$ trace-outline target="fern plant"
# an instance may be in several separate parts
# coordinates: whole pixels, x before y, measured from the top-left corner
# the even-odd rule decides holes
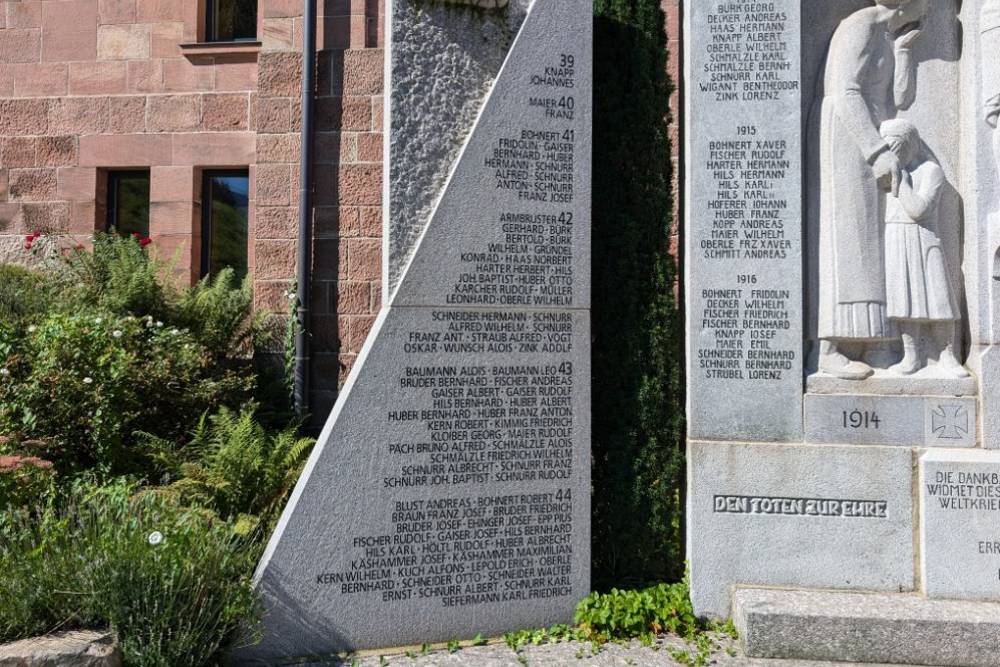
[[[50,268],[60,286],[60,299],[63,310],[74,312],[83,304],[117,314],[149,315],[158,318],[165,318],[168,312],[168,291],[163,278],[171,273],[172,267],[153,260],[137,239],[105,233],[94,234],[92,252],[79,247],[62,257],[62,262]]]
[[[205,278],[193,287],[182,292],[174,305],[174,320],[192,332],[198,340],[220,358],[229,357],[244,357],[252,353],[253,345],[265,332],[263,324],[266,314],[262,311],[254,313],[252,286],[249,276],[237,283],[234,271],[227,267],[214,275]]]
[[[192,433],[188,444],[178,449],[174,443],[146,435],[145,440],[154,458],[159,461],[172,481],[162,492],[175,496],[183,505],[196,505],[209,508],[224,519],[237,519],[241,531],[250,532],[276,515],[297,480],[314,442],[311,438],[299,438],[295,425],[276,432],[268,431],[256,421],[254,407],[246,407],[240,412],[223,409],[212,415],[203,416]]]

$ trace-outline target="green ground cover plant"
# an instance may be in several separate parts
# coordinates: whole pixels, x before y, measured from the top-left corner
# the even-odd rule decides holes
[[[5,573],[0,588],[0,642],[76,627],[113,627],[120,635],[126,664],[161,667],[213,665],[219,661],[227,644],[238,639],[241,625],[256,616],[256,602],[250,587],[250,574],[260,553],[260,541],[237,534],[229,523],[212,518],[195,507],[184,507],[126,482],[98,485],[78,481],[58,500],[51,496],[43,507],[32,510],[22,509],[0,513],[0,569]]]
[[[643,645],[652,646],[657,635],[669,633],[683,638],[688,644],[689,649],[669,649],[673,658],[682,664],[698,667],[707,664],[712,651],[718,648],[717,637],[724,636],[736,637],[735,629],[731,623],[722,624],[701,619],[695,616],[690,600],[688,581],[686,577],[676,584],[661,584],[637,590],[625,590],[613,589],[606,593],[594,592],[579,603],[575,614],[574,625],[558,625],[547,628],[518,631],[505,636],[506,643],[513,650],[518,651],[525,646],[568,641],[590,642],[594,653],[609,642],[624,642],[638,639]]]

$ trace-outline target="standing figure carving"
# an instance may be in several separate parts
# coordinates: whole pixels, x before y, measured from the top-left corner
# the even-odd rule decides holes
[[[911,375],[925,367],[928,346],[935,345],[939,374],[954,378],[967,378],[969,373],[956,358],[953,348],[954,329],[958,316],[949,281],[948,264],[942,244],[939,213],[940,196],[946,184],[943,170],[925,146],[916,127],[905,119],[893,119],[882,124],[881,135],[900,161],[902,169],[898,192],[887,197],[885,234],[887,303],[888,318],[898,327],[902,339],[904,355],[890,370],[899,375]]]
[[[1000,0],[984,0],[980,19],[981,37],[981,56],[983,83],[984,118],[989,125],[996,130],[1000,125]],[[994,131],[993,136],[994,153],[1000,173],[1000,131]]]
[[[875,5],[855,12],[840,24],[832,39],[826,65],[823,97],[820,101],[819,311],[820,371],[842,379],[861,380],[873,375],[872,358],[883,351],[896,336],[888,316],[884,260],[885,235],[883,214],[886,192],[898,195],[902,174],[900,160],[880,134],[881,124],[912,104],[916,94],[916,72],[910,49],[920,34],[920,22],[927,10],[927,0],[877,0]]]

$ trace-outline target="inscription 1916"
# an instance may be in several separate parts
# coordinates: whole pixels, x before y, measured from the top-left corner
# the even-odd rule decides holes
[[[802,157],[800,44],[796,28],[801,10],[798,0],[751,1],[732,0],[725,2],[693,2],[690,6],[691,26],[707,26],[707,35],[691,46],[689,59],[688,116],[697,119],[697,129],[688,134],[688,221],[690,354],[691,404],[713,414],[693,421],[740,425],[739,429],[716,434],[717,427],[704,426],[697,438],[746,438],[748,432],[767,440],[796,436],[802,423],[794,418],[795,404],[801,400],[802,346]],[[789,416],[775,419],[775,411],[745,409],[770,400]],[[733,398],[724,407],[716,399],[722,393]]]

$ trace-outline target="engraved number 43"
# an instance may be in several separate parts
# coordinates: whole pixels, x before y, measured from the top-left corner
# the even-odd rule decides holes
[[[852,411],[843,411],[842,415],[844,428],[859,429],[873,429],[878,430],[880,426],[881,420],[875,411],[862,411],[856,409]]]

